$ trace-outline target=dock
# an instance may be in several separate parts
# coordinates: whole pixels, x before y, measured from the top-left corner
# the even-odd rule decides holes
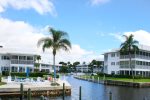
[[[71,86],[67,81],[57,80],[57,83],[59,83],[59,86],[51,86],[51,82],[47,81],[43,82],[22,82],[23,86],[23,90],[25,98],[27,96],[27,92],[30,87],[31,91],[31,96],[42,96],[40,95],[47,96],[52,96],[50,97],[61,96],[63,93],[63,82],[65,85],[65,90],[64,88],[65,94],[66,96],[70,96],[71,94]],[[20,95],[20,86],[21,82],[12,82],[8,83],[5,85],[0,86],[0,97],[20,97],[21,93]]]

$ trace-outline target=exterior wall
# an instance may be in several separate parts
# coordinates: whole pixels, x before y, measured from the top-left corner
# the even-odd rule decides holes
[[[34,71],[34,59],[34,55],[26,54],[19,54],[21,53],[17,54],[18,53],[14,54],[8,53],[10,54],[6,53],[2,53],[4,54],[0,54],[0,72],[3,71],[18,72],[26,72],[28,67],[29,68],[31,73],[32,72]],[[23,56],[27,59],[22,60],[20,59],[19,59],[19,55],[20,57]],[[18,56],[18,59],[13,59],[12,55],[13,56],[14,55]],[[9,59],[4,59],[4,55],[5,56],[9,57]],[[31,58],[29,57],[33,58],[33,59],[30,60],[29,58]]]
[[[48,64],[45,64],[41,63],[39,69],[39,71],[48,72],[53,72],[53,68],[52,65]]]
[[[107,55],[107,58],[104,58],[104,73],[111,74],[111,73],[118,74],[119,68],[119,54],[117,52],[113,52],[113,53],[109,53],[104,56],[106,57]],[[113,56],[111,55],[113,54]]]
[[[93,71],[94,73],[101,72],[101,68],[93,68]]]
[[[77,65],[76,68],[77,71],[86,72],[90,71],[89,70],[89,69],[88,65]]]
[[[114,73],[115,74],[122,74],[126,75],[125,74],[129,75],[133,74],[136,75],[149,76],[150,78],[150,47],[139,46],[140,51],[132,54],[131,57],[132,57],[131,62],[132,62],[131,65],[133,69],[133,73],[131,70],[131,68],[129,68],[129,55],[120,55],[118,51],[119,50],[111,51],[113,52],[108,52],[104,54],[104,73],[110,74]],[[115,53],[115,56],[112,57],[112,55],[114,55]]]

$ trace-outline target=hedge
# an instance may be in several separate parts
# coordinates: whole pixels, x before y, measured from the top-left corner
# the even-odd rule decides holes
[[[50,74],[46,72],[31,72],[30,74],[29,72],[29,77],[43,77],[43,75],[49,75],[53,77],[54,77],[54,73],[50,73]],[[22,77],[26,77],[26,73],[24,72],[11,72],[11,76],[17,76]],[[9,76],[9,71],[3,71],[2,74],[4,76]],[[59,75],[57,73],[56,78],[59,78]]]
[[[110,74],[101,73],[97,73],[98,76],[104,76],[105,75],[107,77],[122,78],[131,78],[132,79],[133,78],[132,75],[122,75]],[[138,76],[134,76],[134,79],[141,79],[141,78],[145,79],[149,79],[150,77],[143,77],[139,75]]]
[[[31,72],[33,73],[29,73],[29,77],[43,77],[43,75],[47,75],[47,73],[43,72]],[[11,76],[13,76],[26,77],[26,73],[24,72],[13,72],[12,71]]]

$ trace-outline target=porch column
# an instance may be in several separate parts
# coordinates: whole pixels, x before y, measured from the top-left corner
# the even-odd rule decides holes
[[[18,73],[19,71],[19,65],[17,71]]]

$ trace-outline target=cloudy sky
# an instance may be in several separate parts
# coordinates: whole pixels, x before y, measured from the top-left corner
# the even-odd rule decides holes
[[[53,28],[65,31],[69,34],[69,38],[72,44],[72,51],[65,53],[67,52],[59,51],[56,57],[57,64],[60,61],[70,62],[78,61],[82,62],[84,61],[88,62],[94,59],[103,59],[102,53],[108,50],[115,48],[119,48],[120,44],[123,40],[122,36],[123,34],[127,35],[132,34],[134,35],[136,40],[137,40],[142,44],[146,45],[150,45],[150,0],[66,0],[7,0],[0,0],[0,45],[2,45],[6,48],[14,48],[18,49],[22,51],[33,52],[42,55],[42,62],[52,63],[52,57],[51,50],[47,50],[46,52],[42,52],[41,48],[37,48],[37,41],[42,37],[49,36],[49,33],[47,31],[47,27],[53,27]]]

